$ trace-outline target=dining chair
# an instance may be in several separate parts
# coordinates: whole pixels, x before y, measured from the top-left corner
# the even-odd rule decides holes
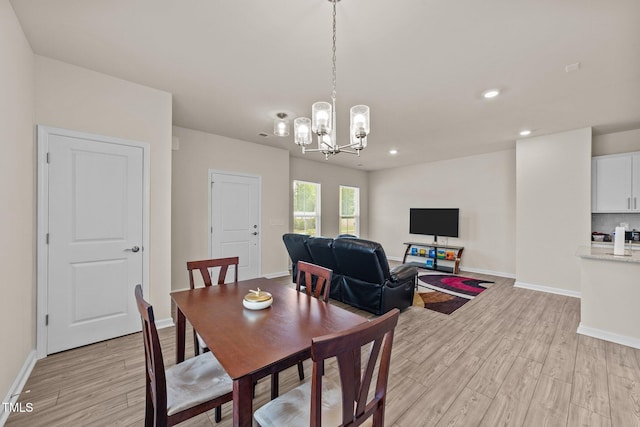
[[[215,408],[215,422],[221,421],[221,405],[232,400],[233,381],[210,351],[165,369],[160,342],[155,324],[153,308],[143,297],[141,285],[136,285],[135,296],[142,323],[146,372],[145,427],[155,426],[161,427],[174,425]]]
[[[254,412],[254,419],[259,426],[264,427],[292,425],[309,425],[313,427],[344,425],[360,425],[372,416],[372,427],[383,427],[392,344],[394,332],[399,316],[399,310],[395,308],[382,316],[346,331],[331,334],[312,339],[311,352],[313,363],[313,372],[310,380],[269,402]],[[332,379],[328,372],[323,376],[324,360],[336,357],[339,381]],[[367,346],[368,351],[363,370],[361,363],[361,348]],[[374,381],[375,389],[373,393],[369,393]],[[377,366],[377,377],[373,377]]]
[[[238,273],[239,257],[234,257],[221,258],[193,261],[187,261],[187,269],[189,273],[189,280],[191,289],[195,288],[193,273],[193,270],[199,270],[200,272],[205,286],[211,286],[212,282],[210,273],[210,269],[220,267],[217,284],[220,285],[224,284],[228,270],[230,266],[235,266],[235,271],[234,280],[238,282]]]
[[[296,283],[296,290],[300,292],[303,285],[304,285],[306,293],[311,296],[321,299],[325,302],[327,302],[329,298],[332,275],[332,270],[324,267],[303,261],[299,261],[298,263]]]
[[[328,302],[332,275],[332,270],[317,265],[302,261],[298,261],[297,265],[296,290],[300,292],[303,288],[307,295],[323,300],[324,302]],[[279,391],[279,372],[271,374],[271,399],[278,397]],[[299,361],[297,364],[299,379],[304,381],[304,369],[303,362]]]
[[[239,257],[228,257],[226,258],[221,258],[204,260],[192,261],[187,261],[187,268],[188,272],[190,289],[196,289],[193,271],[195,270],[199,270],[205,287],[208,286],[212,286],[212,281],[210,271],[213,268],[220,268],[217,283],[219,285],[224,285],[229,267],[234,266],[235,273],[234,278],[236,283],[238,280],[238,273]],[[195,355],[208,351],[207,345],[206,344],[195,330],[193,331],[194,339],[194,347]]]

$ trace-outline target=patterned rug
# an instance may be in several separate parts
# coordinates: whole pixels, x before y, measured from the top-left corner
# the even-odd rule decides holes
[[[423,275],[418,277],[418,283],[419,287],[426,288],[424,292],[418,292],[419,297],[426,308],[446,314],[452,313],[486,289],[483,283],[494,283],[490,281],[475,279],[452,275]]]

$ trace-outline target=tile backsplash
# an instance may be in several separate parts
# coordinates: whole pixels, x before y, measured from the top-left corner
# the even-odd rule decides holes
[[[615,229],[615,227],[620,225],[620,223],[628,223],[629,227],[629,230],[640,230],[640,213],[592,213],[592,232],[612,233]]]

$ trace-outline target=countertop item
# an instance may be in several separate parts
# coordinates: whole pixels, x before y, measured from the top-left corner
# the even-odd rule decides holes
[[[259,288],[256,290],[251,290],[243,299],[243,306],[248,309],[255,310],[259,310],[270,307],[273,302],[273,298],[270,292],[263,291]]]

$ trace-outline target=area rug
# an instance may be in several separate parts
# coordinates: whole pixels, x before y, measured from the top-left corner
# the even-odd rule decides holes
[[[423,303],[425,308],[440,312],[446,314],[452,313],[486,289],[483,284],[494,282],[452,275],[423,275],[418,277],[418,283],[419,287],[428,288],[423,292],[417,292]]]

